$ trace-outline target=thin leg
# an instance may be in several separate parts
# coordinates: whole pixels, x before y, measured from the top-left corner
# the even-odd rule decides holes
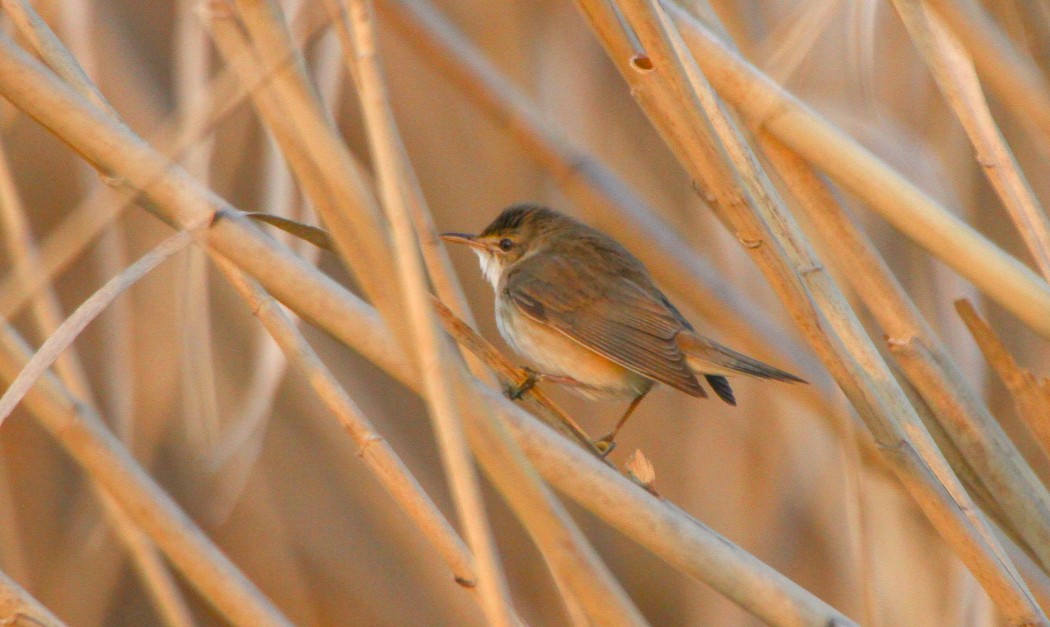
[[[624,414],[615,426],[613,431],[596,442],[596,446],[606,455],[610,452],[614,446],[614,439],[625,423],[648,393],[648,389],[635,397]]]
[[[527,375],[524,381],[519,384],[509,386],[506,392],[509,399],[514,400],[518,400],[528,391],[535,386],[539,378],[539,373],[527,367],[523,367]]]

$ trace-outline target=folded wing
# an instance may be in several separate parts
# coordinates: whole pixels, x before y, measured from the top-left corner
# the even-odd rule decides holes
[[[562,255],[547,255],[529,260],[528,272],[510,270],[503,291],[526,316],[549,325],[582,345],[631,370],[695,396],[707,396],[677,342],[678,333],[688,329],[687,325],[635,268],[610,265],[600,268],[588,268]]]

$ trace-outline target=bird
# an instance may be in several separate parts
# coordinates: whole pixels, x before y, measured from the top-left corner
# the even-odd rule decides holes
[[[442,240],[470,247],[479,259],[482,274],[495,291],[495,312],[498,331],[511,347],[535,366],[525,384],[509,392],[514,399],[538,380],[556,381],[591,399],[630,400],[630,404],[611,432],[596,442],[608,453],[618,433],[656,383],[662,383],[695,397],[708,397],[701,378],[722,401],[736,406],[736,399],[727,377],[737,375],[793,383],[806,383],[803,379],[731,349],[700,334],[663,293],[641,261],[611,237],[579,221],[543,205],[523,202],[506,208],[481,233],[442,233]]]

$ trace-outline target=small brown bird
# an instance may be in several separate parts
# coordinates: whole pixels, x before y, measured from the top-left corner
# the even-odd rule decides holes
[[[643,264],[616,241],[601,232],[543,206],[524,203],[507,208],[479,234],[443,233],[444,240],[469,245],[479,257],[483,274],[495,289],[497,325],[501,334],[515,350],[538,366],[537,378],[547,378],[569,386],[589,398],[634,399],[612,432],[600,440],[608,447],[634,410],[657,381],[699,398],[708,396],[697,377],[702,376],[721,399],[731,405],[737,404],[725,375],[742,375],[773,380],[805,383],[802,379],[734,351],[696,333],[692,326],[656,286]]]

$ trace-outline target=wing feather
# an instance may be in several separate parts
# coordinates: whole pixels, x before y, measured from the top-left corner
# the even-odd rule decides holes
[[[667,307],[665,301],[646,276],[634,268],[612,267],[595,268],[572,262],[563,255],[546,255],[526,260],[527,272],[517,268],[508,272],[503,291],[524,314],[535,320],[549,325],[574,340],[622,366],[696,396],[706,395],[677,344],[677,334],[688,326],[676,311]]]

